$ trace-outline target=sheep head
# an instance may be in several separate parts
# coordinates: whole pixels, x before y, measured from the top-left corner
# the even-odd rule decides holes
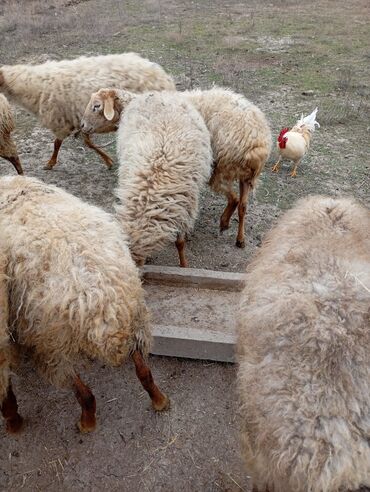
[[[94,133],[103,133],[117,130],[121,113],[125,108],[128,103],[133,99],[133,94],[127,91],[115,89],[101,89],[92,95],[84,113],[81,123],[81,130],[85,133],[89,134]]]

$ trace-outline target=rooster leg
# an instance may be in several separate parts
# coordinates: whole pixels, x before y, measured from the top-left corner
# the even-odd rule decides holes
[[[297,168],[300,163],[300,160],[294,162],[294,166],[293,170],[290,175],[292,177],[296,177],[297,175]]]
[[[278,160],[275,164],[272,169],[272,172],[279,172],[280,168],[279,166],[281,159],[281,155]]]

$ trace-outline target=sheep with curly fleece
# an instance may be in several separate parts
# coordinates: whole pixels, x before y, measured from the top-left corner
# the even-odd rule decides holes
[[[254,492],[340,492],[355,491],[370,484],[370,211],[350,199],[335,199],[323,197],[310,197],[302,200],[279,220],[278,224],[267,236],[261,249],[247,269],[246,287],[242,294],[238,333],[239,365],[238,382],[241,399],[242,433],[247,469],[253,480]]]
[[[16,145],[11,135],[15,128],[13,113],[10,105],[6,98],[0,93],[0,157],[5,159],[12,163],[16,170],[19,175],[23,174],[23,170],[18,156]]]
[[[3,399],[1,409],[10,433],[20,429],[21,419],[18,413],[16,400],[10,385],[7,358],[4,354],[10,341],[18,346],[32,349],[33,359],[46,379],[57,386],[73,387],[82,411],[79,427],[83,433],[95,429],[95,399],[91,391],[76,374],[75,363],[79,354],[98,358],[114,366],[120,365],[130,354],[133,358],[139,379],[151,398],[154,409],[160,411],[168,407],[168,399],[155,385],[150,371],[142,358],[148,351],[151,339],[143,291],[138,272],[129,252],[126,237],[114,217],[98,208],[87,204],[57,187],[44,184],[36,179],[17,177],[0,178],[0,250],[4,255],[3,270],[6,276],[6,294],[1,296],[1,303],[5,303],[4,297],[9,300],[9,332],[4,338],[4,320],[0,337],[0,395]]]
[[[143,264],[150,254],[163,248],[168,241],[175,241],[182,267],[187,266],[184,249],[185,245],[185,235],[191,231],[198,212],[200,192],[210,175],[212,157],[209,133],[199,113],[176,93],[166,92],[135,95],[127,91],[104,89],[93,95],[82,120],[83,131],[91,132],[97,129],[106,129],[117,122],[121,114],[118,134],[119,182],[116,194],[120,201],[116,208],[117,216],[130,239],[130,248],[134,258],[138,264]]]
[[[255,186],[259,176],[269,156],[272,144],[270,127],[262,111],[243,96],[227,89],[215,87],[209,90],[195,90],[177,94],[178,98],[186,101],[195,107],[203,118],[210,133],[214,164],[213,170],[209,184],[213,190],[226,195],[228,203],[220,219],[220,228],[221,232],[229,228],[230,221],[234,212],[238,207],[239,224],[236,245],[242,249],[245,245],[245,219],[247,207],[248,194]],[[105,89],[100,96],[105,98],[106,111],[110,114],[110,118],[105,118],[101,131],[111,131],[116,129],[120,114],[128,101],[123,101],[114,93],[109,98],[109,90]],[[83,122],[86,126],[85,131],[89,126],[94,128],[94,118],[96,123],[101,123],[102,105],[98,95],[92,94]],[[239,198],[233,190],[235,180],[239,183]]]
[[[0,91],[9,97],[13,101],[32,113],[38,118],[42,126],[52,131],[55,136],[53,155],[45,168],[50,169],[57,163],[58,153],[64,139],[80,128],[80,120],[92,93],[103,87],[109,86],[127,89],[134,92],[142,92],[150,90],[175,90],[175,85],[173,79],[165,73],[162,67],[145,59],[134,53],[126,53],[88,57],[83,56],[72,60],[48,61],[39,65],[4,65],[0,67]],[[112,161],[110,157],[93,143],[88,135],[83,135],[85,144],[96,151],[102,158],[108,167],[112,167]]]

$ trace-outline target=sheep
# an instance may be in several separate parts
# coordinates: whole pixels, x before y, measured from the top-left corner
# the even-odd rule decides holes
[[[238,208],[239,223],[236,244],[240,248],[245,248],[245,218],[249,191],[254,189],[259,176],[270,154],[272,143],[271,130],[263,112],[243,96],[225,88],[215,87],[209,90],[194,90],[183,93],[186,98],[198,111],[204,119],[210,132],[214,163],[213,172],[209,183],[212,190],[225,195],[228,203],[220,219],[220,233],[229,228],[230,220],[234,212]],[[234,181],[239,181],[239,199],[233,189]]]
[[[134,53],[125,53],[104,56],[80,57],[72,60],[48,61],[39,65],[3,65],[0,69],[0,92],[38,117],[41,125],[52,131],[55,137],[53,154],[45,169],[52,169],[57,162],[58,153],[64,139],[74,132],[78,132],[82,115],[92,93],[102,87],[109,85],[114,87],[125,88],[134,92],[142,92],[148,90],[175,90],[175,85],[173,80],[159,65],[141,57]],[[83,135],[85,144],[94,150],[101,156],[108,168],[112,166],[112,159],[92,142],[89,135]]]
[[[11,107],[9,103],[5,97],[0,93],[0,157],[5,159],[12,163],[16,170],[18,174],[22,175],[23,171],[19,157],[18,157],[16,145],[12,138],[11,133],[14,131],[15,127],[14,119]]]
[[[252,478],[255,492],[324,492],[353,491],[370,484],[370,269],[370,211],[349,198],[337,199],[315,196],[303,199],[280,219],[277,226],[268,234],[261,249],[247,269],[246,286],[242,294],[238,326],[238,386],[241,399],[242,437],[248,473]]]
[[[151,340],[143,291],[138,272],[129,252],[126,237],[114,217],[98,208],[87,204],[59,188],[45,184],[35,178],[7,177],[0,178],[0,249],[2,261],[0,300],[3,310],[9,310],[9,331],[6,333],[5,320],[0,319],[0,403],[7,430],[12,433],[20,430],[22,419],[18,413],[16,400],[9,378],[9,362],[6,352],[11,341],[21,347],[32,349],[33,359],[47,380],[58,387],[72,387],[82,410],[78,426],[81,432],[91,432],[96,426],[95,412],[96,406],[93,393],[81,380],[74,367],[79,354],[98,358],[114,366],[120,365],[130,354],[135,364],[137,375],[152,401],[153,408],[159,412],[168,408],[169,400],[155,385],[149,368],[142,357],[147,354]]]
[[[226,195],[228,203],[220,219],[220,231],[222,232],[229,228],[230,221],[234,211],[238,208],[239,223],[236,246],[241,248],[245,248],[245,218],[249,191],[255,187],[258,178],[271,152],[272,140],[270,127],[264,115],[260,109],[241,95],[227,89],[215,87],[209,90],[194,90],[176,94],[178,98],[186,101],[194,106],[203,118],[210,133],[213,152],[214,167],[209,184],[214,191],[222,193]],[[102,120],[101,104],[98,100],[95,111],[92,105],[97,95],[93,94],[87,107],[89,122],[85,117],[83,121],[88,126],[93,126],[94,122],[92,118],[96,118],[96,123],[102,124],[102,131],[106,132],[116,130],[120,114],[127,101],[122,101],[116,96],[108,98],[109,90],[106,90],[106,102],[111,101],[111,119],[106,118],[103,125]],[[239,199],[233,190],[234,181],[239,181]],[[94,110],[96,115],[91,115]]]
[[[185,235],[191,231],[197,215],[200,191],[210,176],[212,156],[209,133],[199,113],[184,100],[180,99],[176,93],[166,92],[135,95],[127,91],[111,89],[103,89],[92,96],[81,124],[83,130],[89,133],[98,129],[106,130],[117,124],[118,120],[121,115],[117,141],[119,160],[119,183],[116,192],[119,202],[116,208],[117,217],[130,239],[130,248],[133,256],[138,265],[142,265],[150,254],[164,247],[167,242],[174,240],[178,251],[181,267],[188,266],[185,254]]]

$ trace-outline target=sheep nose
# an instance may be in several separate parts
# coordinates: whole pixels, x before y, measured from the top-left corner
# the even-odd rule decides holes
[[[89,126],[86,122],[82,120],[80,126],[82,132],[87,134],[88,133],[91,131],[91,126]]]

